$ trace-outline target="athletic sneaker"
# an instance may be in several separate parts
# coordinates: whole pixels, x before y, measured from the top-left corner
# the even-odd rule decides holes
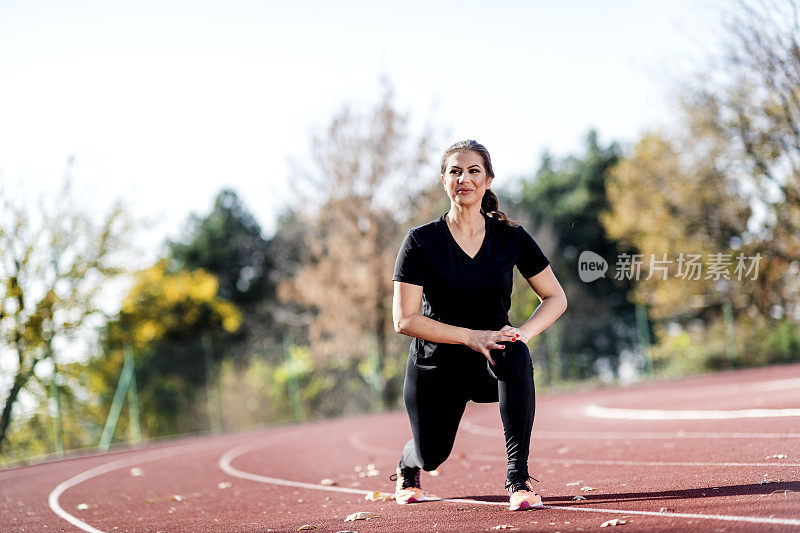
[[[519,477],[512,480],[507,479],[505,486],[510,498],[510,503],[509,510],[515,511],[519,510],[523,510],[531,508],[540,508],[544,507],[541,497],[534,489],[530,479],[536,479],[529,476],[523,477]]]
[[[405,504],[425,501],[425,497],[420,486],[420,468],[402,467],[398,467],[394,475],[390,476],[390,480],[396,481],[395,499],[398,504]]]

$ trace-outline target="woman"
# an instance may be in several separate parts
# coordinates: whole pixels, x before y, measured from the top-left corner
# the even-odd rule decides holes
[[[403,504],[425,500],[419,481],[420,470],[433,471],[449,456],[467,402],[499,402],[508,458],[506,485],[512,510],[542,506],[541,497],[532,489],[527,463],[534,412],[534,391],[532,365],[526,343],[554,322],[567,309],[566,297],[544,254],[529,234],[499,211],[497,197],[490,190],[494,175],[488,150],[472,139],[449,146],[441,160],[441,179],[451,203],[449,212],[436,220],[409,231],[398,255],[394,275],[393,319],[396,332],[414,337],[411,344],[404,385],[404,398],[414,437],[405,445],[396,473],[396,502]],[[522,326],[513,328],[507,319],[515,264],[542,302]]]

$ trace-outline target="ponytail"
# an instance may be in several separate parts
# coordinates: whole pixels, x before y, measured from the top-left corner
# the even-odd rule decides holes
[[[503,223],[508,226],[515,227],[518,225],[515,221],[508,219],[505,213],[499,210],[499,202],[497,197],[494,192],[489,189],[486,189],[481,204],[481,212],[487,215],[488,217],[493,218]]]

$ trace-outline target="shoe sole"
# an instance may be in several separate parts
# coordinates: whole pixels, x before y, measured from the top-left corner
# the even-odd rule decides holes
[[[543,503],[532,505],[526,501],[524,501],[517,507],[509,507],[509,510],[514,511],[522,511],[530,509],[540,509],[545,507]]]

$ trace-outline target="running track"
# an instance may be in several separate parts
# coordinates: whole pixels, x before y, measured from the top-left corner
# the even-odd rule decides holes
[[[315,531],[492,531],[496,525],[513,525],[513,531],[589,531],[614,518],[627,521],[622,531],[800,531],[800,365],[785,365],[632,387],[539,396],[530,465],[547,508],[513,514],[504,508],[504,443],[496,404],[468,406],[453,452],[436,477],[423,473],[422,488],[447,500],[398,507],[394,502],[365,502],[364,495],[371,490],[393,490],[387,477],[393,471],[400,448],[410,434],[404,412],[348,418],[227,435],[186,438],[132,450],[81,457],[0,471],[0,531],[248,531],[296,531],[305,524],[316,525]],[[344,523],[344,517],[359,510],[379,515],[369,520]],[[360,478],[355,469],[372,463],[380,474]],[[333,487],[319,485],[323,477],[337,481]]]

